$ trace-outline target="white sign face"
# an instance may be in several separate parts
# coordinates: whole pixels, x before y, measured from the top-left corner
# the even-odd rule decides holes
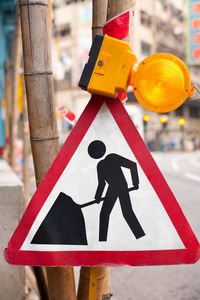
[[[161,202],[151,184],[146,176],[106,105],[104,103],[95,118],[64,171],[52,190],[36,218],[20,250],[46,251],[133,251],[179,249],[185,249],[183,244]],[[59,212],[61,213],[59,220],[60,226],[68,236],[73,235],[73,230],[71,226],[82,227],[85,242],[77,241],[74,242],[69,239],[69,244],[65,244],[65,240],[60,237],[61,243],[56,244],[54,237],[54,233],[50,231],[45,238],[44,229],[45,224],[53,222],[52,227],[57,226],[54,221]],[[77,206],[95,200],[95,194],[97,199],[106,197],[104,201],[83,207]],[[63,193],[67,196],[59,201],[59,193]],[[70,200],[73,205],[65,208],[65,204]],[[135,185],[137,189],[130,191],[127,190]],[[92,158],[96,155],[102,157],[96,158]],[[67,222],[72,222],[67,228]],[[97,154],[94,149],[98,149]],[[101,154],[101,146],[103,150]]]
[[[199,253],[200,246],[181,210],[174,196],[122,104],[119,99],[112,100],[108,98],[93,95],[55,160],[33,196],[17,228],[9,242],[4,254],[7,261],[12,264],[50,266],[72,266],[131,265],[136,266],[193,263],[199,259]]]

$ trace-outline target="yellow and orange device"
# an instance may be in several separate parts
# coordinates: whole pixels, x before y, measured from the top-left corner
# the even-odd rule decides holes
[[[134,93],[139,103],[149,110],[160,113],[167,112],[175,109],[181,105],[186,99],[192,97],[194,89],[191,85],[190,74],[185,64],[175,56],[170,54],[162,53],[152,55],[143,60],[137,68],[137,57],[133,54],[129,44],[106,35],[96,35],[89,54],[89,60],[85,66],[78,85],[83,89],[91,93],[113,98],[117,97],[118,92],[126,92],[130,85],[133,87]]]

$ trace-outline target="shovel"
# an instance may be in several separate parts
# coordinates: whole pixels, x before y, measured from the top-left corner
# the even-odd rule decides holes
[[[101,199],[97,201],[98,200],[92,200],[94,201],[87,202],[81,205],[78,206],[81,208],[82,208],[92,205],[96,203],[97,204],[105,200],[107,198],[105,197],[103,198],[101,198]],[[138,188],[139,187],[135,188],[137,187],[132,187],[128,189],[129,192],[133,190],[137,190]]]
[[[82,204],[75,203],[71,197],[61,192],[56,199],[54,203],[43,221],[39,227],[30,244],[37,244],[60,245],[88,245],[86,234],[85,222],[83,214],[81,208],[89,206],[99,202],[99,201],[95,200]],[[136,190],[137,188],[133,187],[128,189],[128,191]],[[102,201],[104,201],[106,197],[100,199],[100,203]]]

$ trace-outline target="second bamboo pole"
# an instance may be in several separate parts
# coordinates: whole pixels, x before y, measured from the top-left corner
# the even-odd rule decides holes
[[[93,18],[92,35],[94,39],[95,34],[103,34],[103,26],[106,21],[106,17],[108,20],[112,18],[126,10],[129,9],[135,5],[135,0],[123,0],[125,1],[117,0],[109,0],[103,1],[93,0]],[[103,295],[107,294],[109,298],[110,286],[110,268],[106,267],[83,267],[81,268],[78,295],[78,300],[88,300],[89,294],[90,275],[92,268],[96,268],[97,278],[97,289],[96,300],[102,300]],[[130,43],[130,36],[125,40]]]
[[[80,273],[79,285],[78,290],[78,294],[77,296],[78,300],[88,300],[89,296],[90,280],[90,275],[94,270],[92,269],[95,269],[96,276],[97,276],[96,280],[97,284],[96,293],[96,299],[93,300],[101,300],[103,295],[109,293],[110,289],[110,268],[106,267],[82,267]],[[92,38],[94,39],[95,35],[98,34],[103,34],[103,27],[106,21],[107,11],[107,6],[108,0],[104,0],[98,1],[99,0],[94,0],[92,1],[93,5],[93,9],[92,32]]]

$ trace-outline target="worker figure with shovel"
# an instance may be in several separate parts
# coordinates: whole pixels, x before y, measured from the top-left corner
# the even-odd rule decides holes
[[[130,228],[136,239],[142,238],[145,234],[138,220],[133,211],[130,199],[129,192],[131,190],[135,190],[139,188],[139,181],[136,163],[115,153],[111,153],[99,162],[97,166],[98,180],[98,186],[96,191],[95,198],[96,202],[99,203],[102,201],[102,195],[107,181],[108,187],[101,210],[100,215],[99,237],[99,241],[107,241],[108,228],[110,215],[116,201],[119,197],[120,204],[122,211],[123,216]],[[88,148],[88,152],[91,157],[95,159],[99,159],[103,157],[106,151],[106,146],[102,141],[96,140],[89,144]],[[132,181],[134,187],[128,190],[128,185],[122,170],[122,166],[123,167],[130,169]]]

